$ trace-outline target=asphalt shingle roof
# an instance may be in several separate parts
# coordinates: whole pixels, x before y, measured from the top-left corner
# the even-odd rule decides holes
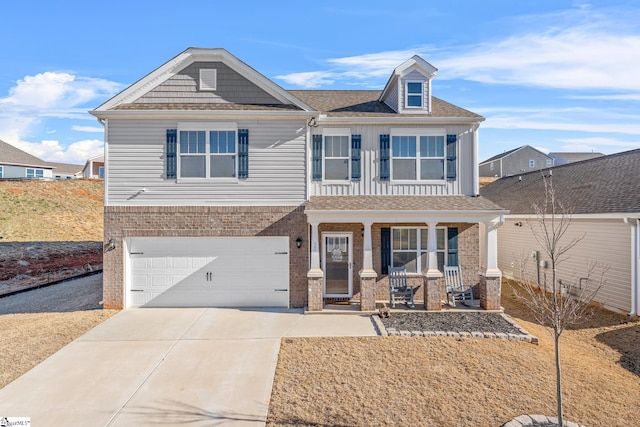
[[[27,166],[34,166],[42,168],[51,169],[52,167],[45,162],[17,148],[12,145],[0,140],[0,164]]]
[[[312,196],[306,205],[305,210],[312,211],[331,211],[335,210],[368,211],[376,210],[395,211],[447,211],[470,210],[482,211],[493,210],[501,210],[501,208],[487,198],[464,196],[415,196],[393,195],[391,196]]]
[[[557,199],[575,214],[624,213],[633,213],[640,212],[640,149],[625,152],[549,168],[542,171],[532,172],[502,178],[480,189],[480,194],[506,209],[512,214],[534,214],[532,205],[544,199],[544,183],[542,174],[547,175],[552,171],[551,177]]]

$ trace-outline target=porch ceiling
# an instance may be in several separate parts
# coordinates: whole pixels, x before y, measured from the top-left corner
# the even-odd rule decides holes
[[[391,196],[312,196],[306,205],[305,212],[310,222],[314,221],[325,222],[329,221],[334,222],[426,222],[430,221],[445,222],[493,222],[499,220],[500,216],[508,212],[486,198],[465,196],[405,196],[393,195]]]

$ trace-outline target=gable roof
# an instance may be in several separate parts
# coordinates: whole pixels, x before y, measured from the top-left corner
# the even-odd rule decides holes
[[[91,113],[99,116],[99,112],[120,108],[139,109],[140,105],[126,107],[122,106],[131,103],[195,62],[221,62],[242,76],[262,89],[284,105],[290,105],[300,110],[311,111],[310,107],[294,97],[288,92],[266,77],[222,48],[189,48],[119,93],[95,109]],[[172,109],[167,107],[159,109]],[[157,104],[153,106],[158,109]],[[207,105],[208,109],[213,107]]]
[[[82,165],[62,163],[48,162],[46,163],[54,168],[53,173],[56,174],[60,174],[73,175],[77,174],[81,172],[83,167]]]
[[[534,214],[532,204],[544,198],[544,185],[542,173],[548,176],[550,170],[557,199],[572,210],[574,214],[629,213],[640,213],[640,180],[637,175],[640,168],[640,149],[625,152],[550,168],[542,171],[530,172],[502,178],[481,188],[480,194],[507,209],[513,214]]]
[[[529,149],[533,150],[546,157],[551,158],[550,156],[535,148],[528,145],[523,145],[525,146],[518,147],[514,149],[510,150],[504,152],[494,156],[480,163],[481,165],[490,162],[498,160],[506,157],[520,150],[525,149]]]
[[[379,99],[381,102],[389,90],[395,85],[398,78],[409,69],[412,68],[416,69],[428,79],[434,77],[438,70],[431,64],[426,61],[418,55],[414,55],[413,57],[396,67],[393,71],[390,77],[380,95]]]
[[[0,140],[0,164],[22,166],[35,167],[47,169],[52,169],[53,167],[46,162],[32,155],[27,153],[12,145]]]
[[[402,116],[380,100],[381,91],[375,90],[290,90],[289,92],[314,108],[330,117],[397,117]],[[467,118],[475,120],[485,120],[482,116],[432,96],[432,113],[428,116],[442,118]]]

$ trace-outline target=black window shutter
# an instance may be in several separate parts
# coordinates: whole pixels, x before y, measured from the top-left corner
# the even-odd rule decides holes
[[[249,151],[249,129],[238,129],[238,178],[248,178],[249,172],[249,165],[248,161]]]
[[[322,179],[322,135],[312,135],[312,180],[317,181]]]
[[[381,274],[388,274],[388,268],[391,263],[391,235],[390,228],[382,228],[381,231]]]
[[[449,227],[447,232],[448,232],[447,262],[448,266],[458,266],[458,228],[453,228]]]
[[[390,150],[390,136],[387,134],[380,134],[380,181],[390,181],[390,166],[389,162]]]
[[[167,129],[166,132],[166,179],[175,179],[177,176],[177,129]]]
[[[361,178],[361,135],[351,135],[351,179],[354,181],[359,181]]]
[[[456,180],[456,147],[457,137],[455,134],[447,135],[447,180]]]

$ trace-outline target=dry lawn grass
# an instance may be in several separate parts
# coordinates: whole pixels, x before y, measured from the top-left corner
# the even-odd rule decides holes
[[[0,389],[8,384],[69,343],[116,313],[118,310],[91,310],[62,313],[9,314],[0,316],[0,349]]]
[[[387,337],[324,339],[284,339],[281,348],[270,406],[267,425],[346,426],[395,425],[404,426],[498,426],[521,414],[555,414],[555,377],[553,359],[553,342],[547,330],[532,322],[531,314],[514,296],[508,286],[503,286],[503,307],[520,325],[540,339],[539,345],[497,340]],[[639,373],[640,323],[627,323],[626,317],[601,311],[594,319],[580,329],[566,331],[562,337],[564,395],[566,419],[589,426],[627,426],[640,424],[640,386]]]
[[[4,241],[103,241],[103,182],[98,180],[62,180],[60,181],[0,181],[0,235]]]

